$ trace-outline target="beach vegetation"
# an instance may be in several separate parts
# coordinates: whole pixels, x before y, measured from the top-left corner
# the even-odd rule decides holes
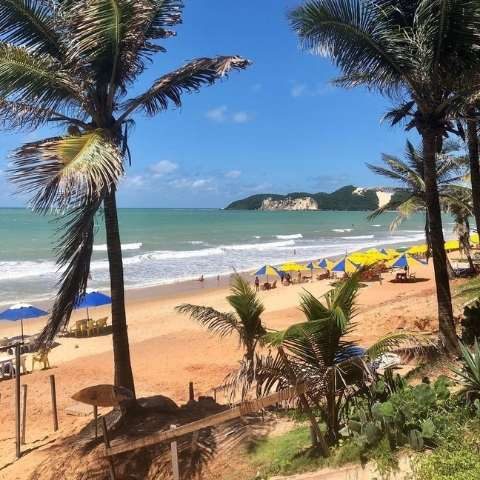
[[[92,0],[56,1],[31,0],[2,2],[0,9],[1,38],[0,51],[0,123],[4,129],[33,130],[46,125],[54,125],[59,131],[57,136],[26,143],[13,152],[9,175],[20,191],[30,196],[32,210],[42,214],[54,211],[60,220],[58,242],[56,246],[57,263],[61,273],[58,292],[47,326],[40,335],[39,343],[51,343],[58,331],[67,325],[76,299],[87,287],[98,213],[102,211],[106,234],[112,304],[112,323],[115,384],[135,391],[130,359],[124,295],[124,276],[117,208],[116,191],[131,159],[128,141],[136,115],[142,113],[152,117],[172,107],[181,107],[183,94],[195,92],[225,77],[230,71],[246,69],[250,62],[238,56],[223,56],[195,59],[175,70],[160,75],[143,93],[133,86],[155,56],[166,51],[163,43],[175,34],[175,29],[182,21],[183,0]]]
[[[355,274],[326,293],[322,301],[306,291],[301,297],[300,307],[306,318],[305,322],[295,324],[283,331],[267,333],[266,340],[271,347],[277,349],[277,355],[271,354],[263,358],[257,368],[257,390],[263,392],[289,387],[297,383],[305,384],[308,398],[311,404],[317,408],[322,422],[325,426],[328,441],[334,445],[341,437],[340,431],[344,426],[343,410],[375,378],[375,362],[386,353],[391,352],[402,346],[406,348],[421,349],[423,341],[426,346],[429,341],[406,331],[392,333],[383,337],[366,349],[360,348],[352,339],[352,335],[355,330],[356,300],[359,287],[359,274]]]
[[[461,356],[461,367],[453,370],[457,377],[457,381],[461,387],[458,393],[458,395],[465,398],[468,403],[473,403],[480,414],[480,346],[476,337],[472,349],[460,342]]]
[[[212,307],[188,304],[182,304],[176,307],[177,312],[190,316],[190,318],[204,326],[211,332],[222,337],[234,334],[238,337],[239,344],[244,351],[245,359],[249,362],[253,362],[257,347],[262,342],[267,331],[262,321],[261,317],[265,310],[264,306],[257,294],[248,281],[239,274],[235,274],[231,287],[231,294],[226,299],[234,311],[226,313],[215,310]]]
[[[440,343],[447,352],[457,353],[459,349],[455,329],[443,232],[440,200],[437,181],[437,154],[441,151],[445,136],[452,132],[457,133],[454,120],[460,104],[478,93],[475,82],[465,82],[465,78],[474,78],[478,68],[478,32],[480,25],[479,11],[475,3],[462,1],[446,2],[427,1],[414,3],[396,2],[367,2],[360,0],[310,0],[290,12],[290,21],[305,50],[328,57],[342,71],[335,83],[343,87],[366,87],[391,99],[395,107],[385,117],[392,125],[404,122],[407,129],[416,129],[421,138],[427,212],[430,226],[430,238],[437,290]]]

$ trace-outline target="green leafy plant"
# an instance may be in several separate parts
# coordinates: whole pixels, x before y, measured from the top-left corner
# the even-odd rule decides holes
[[[458,393],[459,395],[463,397],[469,402],[473,402],[478,399],[480,399],[480,347],[477,339],[475,339],[474,344],[471,351],[468,347],[461,343],[460,344],[462,359],[462,367],[459,369],[451,369],[458,376],[458,380],[462,388]]]

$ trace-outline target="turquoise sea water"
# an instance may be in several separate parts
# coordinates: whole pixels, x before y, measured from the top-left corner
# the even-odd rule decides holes
[[[197,278],[201,275],[210,276],[254,269],[266,263],[276,264],[290,260],[306,260],[338,255],[371,246],[406,245],[423,241],[423,219],[421,214],[404,223],[399,231],[390,232],[388,226],[395,214],[389,213],[369,223],[366,212],[274,212],[228,211],[209,209],[121,209],[119,213],[122,242],[124,253],[126,285],[130,288],[170,283]],[[53,250],[56,226],[52,218],[41,217],[23,209],[0,209],[0,304],[53,298],[58,277]],[[101,218],[99,218],[92,263],[91,288],[108,288],[105,238]],[[446,235],[451,227],[446,224]]]

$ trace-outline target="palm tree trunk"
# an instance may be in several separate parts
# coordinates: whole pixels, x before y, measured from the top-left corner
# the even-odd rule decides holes
[[[299,400],[302,407],[310,422],[312,431],[315,433],[315,438],[316,442],[320,448],[322,454],[326,459],[329,455],[329,450],[328,445],[324,436],[320,429],[316,419],[310,406],[306,395],[304,393],[299,395]],[[298,384],[296,376],[282,347],[278,347],[278,352],[286,369],[290,382],[294,387]]]
[[[135,397],[135,389],[131,365],[127,327],[124,294],[124,283],[123,264],[116,203],[115,189],[113,187],[112,190],[104,199],[104,206],[107,248],[109,264],[112,305],[112,326],[113,342],[114,364],[114,381],[115,385],[124,387],[131,391]]]
[[[447,265],[447,258],[444,246],[444,241],[441,212],[436,173],[436,156],[437,134],[435,130],[427,127],[420,132],[423,140],[423,150],[426,197],[426,205],[428,213],[430,236],[436,284],[439,326],[439,341],[448,353],[458,353],[458,342],[454,323],[448,272]]]
[[[479,155],[478,132],[478,123],[475,117],[475,108],[468,111],[469,118],[467,121],[467,132],[468,148],[470,167],[470,173],[472,190],[473,210],[477,230],[480,229],[480,166]]]

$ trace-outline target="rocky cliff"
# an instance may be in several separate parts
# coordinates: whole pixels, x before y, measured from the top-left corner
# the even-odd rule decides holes
[[[285,199],[275,200],[271,197],[268,197],[263,200],[259,210],[285,210],[289,211],[308,210],[318,210],[318,205],[316,201],[311,197],[297,197],[299,198],[286,197]]]

